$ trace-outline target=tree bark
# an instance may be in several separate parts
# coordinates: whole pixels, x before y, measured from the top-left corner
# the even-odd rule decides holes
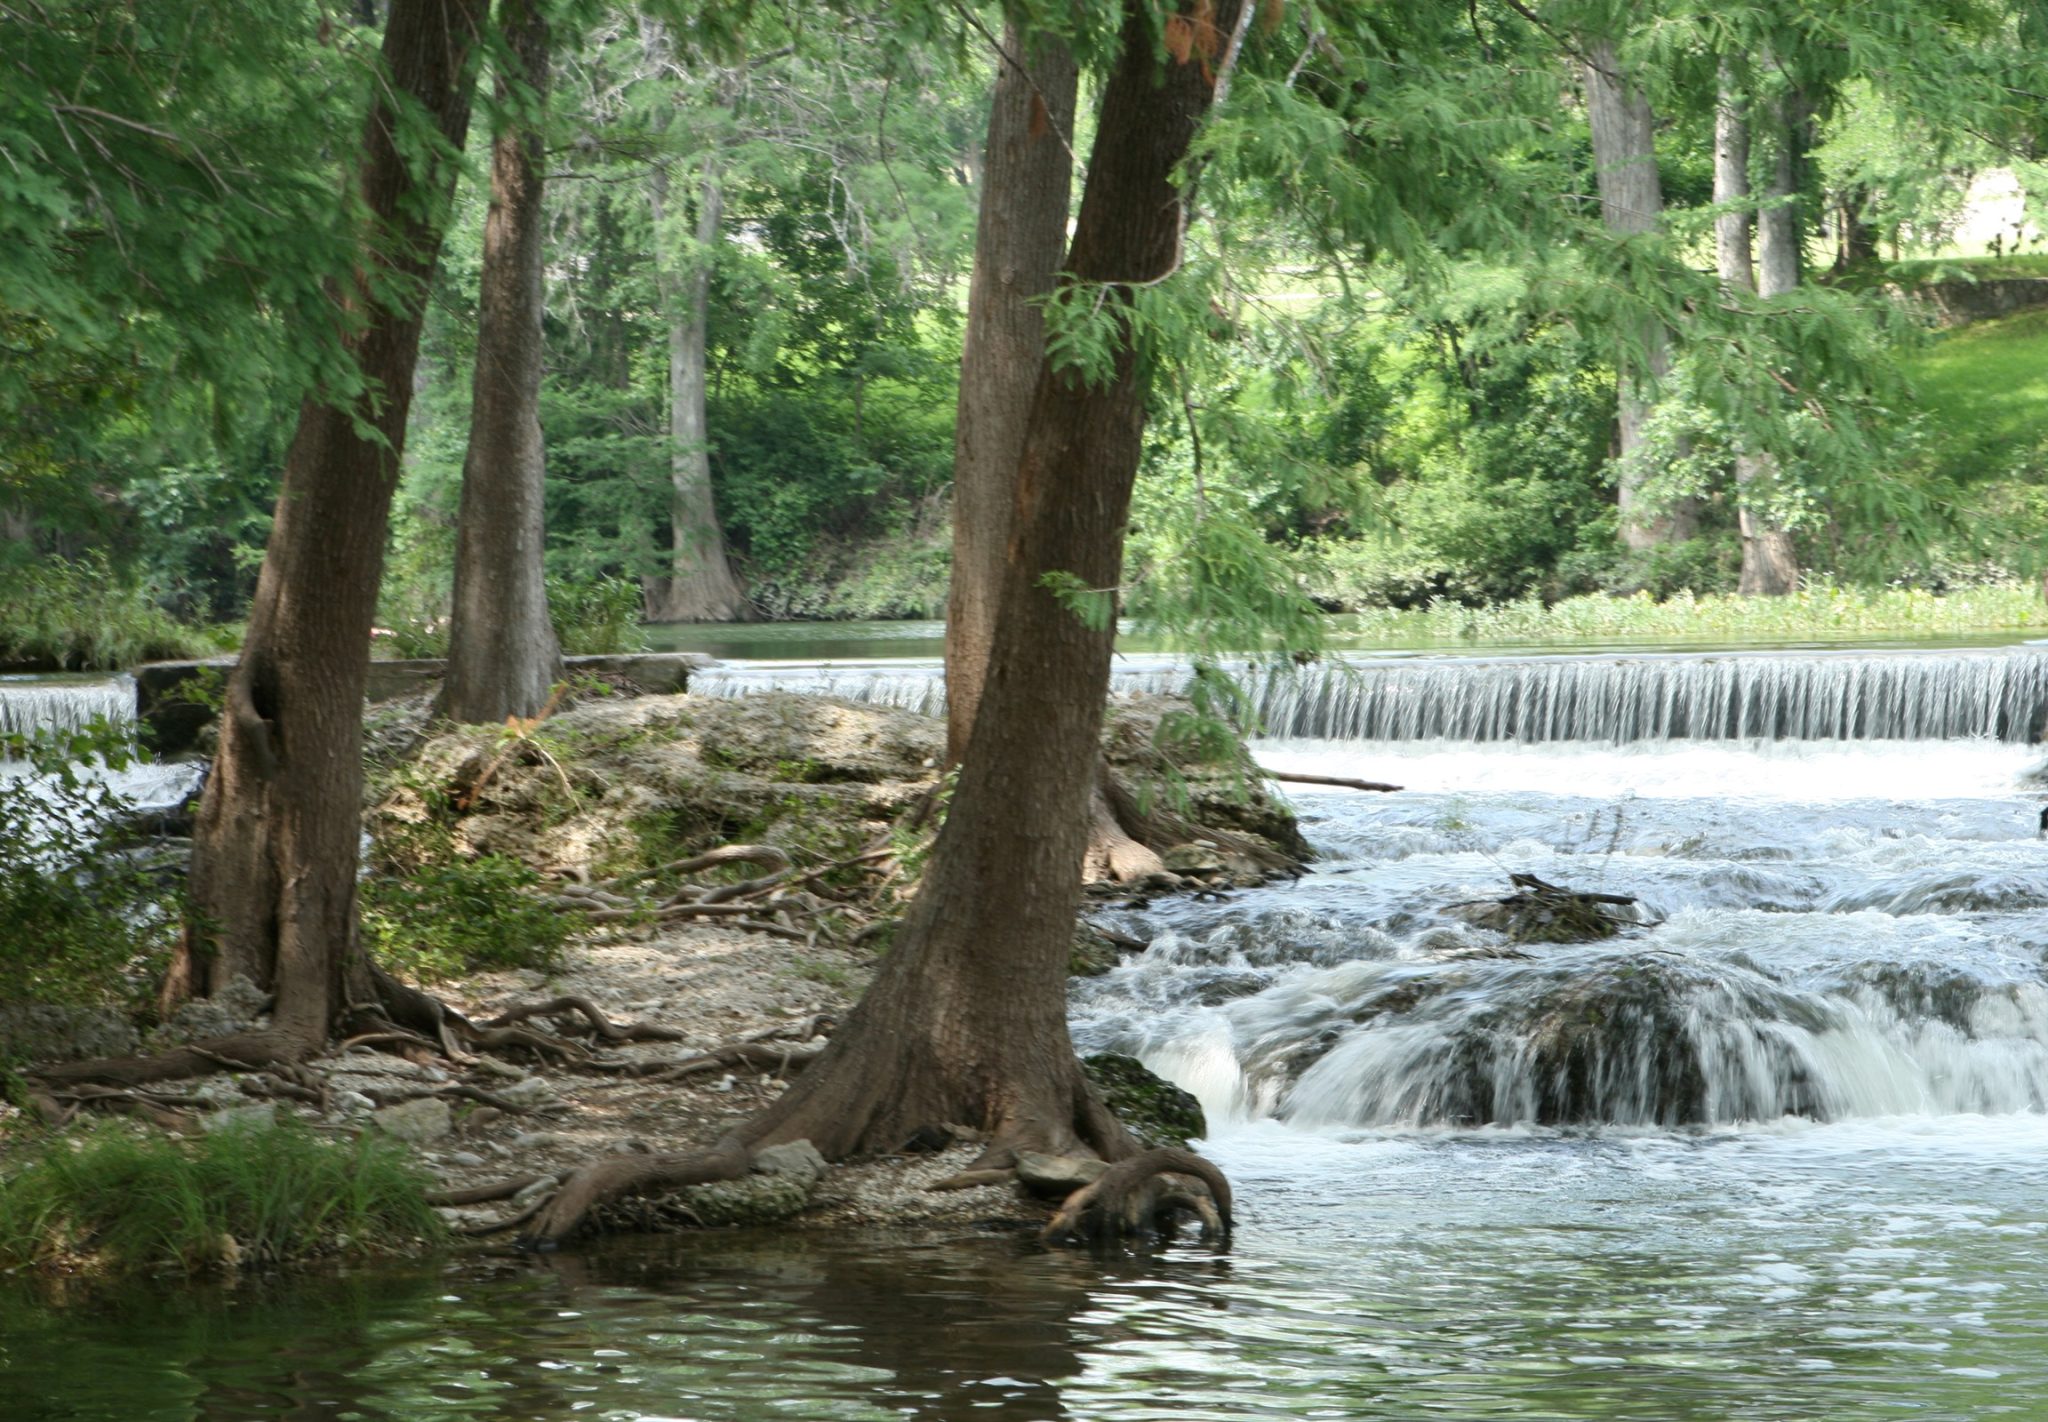
[[[1112,377],[1097,386],[1041,362],[1016,474],[1013,522],[987,675],[955,799],[922,884],[878,977],[818,1063],[746,1133],[755,1143],[808,1137],[829,1156],[895,1149],[922,1127],[955,1121],[991,1131],[990,1162],[1014,1149],[1089,1150],[1113,1160],[1134,1154],[1132,1139],[1095,1098],[1077,1064],[1066,1024],[1066,972],[1114,631],[1091,628],[1044,585],[1048,573],[1070,574],[1091,588],[1114,588],[1120,578],[1124,529],[1144,431],[1146,381],[1128,341],[1122,343]],[[1127,308],[1133,284],[1163,279],[1180,260],[1181,207],[1172,179],[1211,100],[1214,53],[1161,58],[1145,4],[1128,0],[1118,63],[1108,80],[1065,280],[1084,286],[1107,282],[1112,308]],[[1236,19],[1237,0],[1221,0],[1212,22],[1225,35]],[[1203,16],[1181,13],[1167,20],[1202,39]]]
[[[649,589],[649,620],[725,622],[751,619],[753,611],[728,557],[711,483],[706,408],[706,356],[708,341],[708,300],[713,261],[722,236],[723,188],[716,152],[705,157],[697,195],[693,242],[687,260],[664,268],[659,280],[669,321],[672,546],[668,573]],[[656,229],[661,227],[670,197],[668,174],[658,167],[651,178],[650,197]]]
[[[1769,135],[1771,167],[1757,215],[1758,294],[1767,299],[1796,292],[1802,277],[1803,223],[1799,208],[1798,170],[1805,124],[1797,92],[1772,98],[1765,107]],[[1785,596],[1797,590],[1799,576],[1797,556],[1789,533],[1763,510],[1752,507],[1751,496],[1766,489],[1776,473],[1775,462],[1761,454],[1746,464],[1738,461],[1738,522],[1742,552],[1738,592],[1746,596]]]
[[[1609,231],[1622,238],[1653,233],[1661,226],[1662,195],[1654,148],[1655,118],[1646,99],[1621,70],[1617,46],[1611,38],[1584,40],[1581,66],[1602,217]],[[1655,386],[1671,372],[1668,331],[1652,318],[1633,334],[1632,349],[1623,349],[1617,361],[1618,489],[1621,537],[1626,547],[1639,551],[1692,537],[1697,516],[1690,500],[1677,502],[1666,512],[1653,518],[1642,506],[1641,486],[1646,476],[1638,457]]]
[[[302,406],[242,652],[228,686],[219,753],[197,819],[191,877],[192,916],[179,969],[200,994],[242,975],[276,992],[270,1037],[280,1055],[317,1049],[346,1005],[375,1000],[377,988],[357,937],[355,886],[362,791],[361,721],[369,636],[410,399],[428,279],[436,260],[468,119],[485,0],[392,0],[383,42],[384,72],[366,126],[357,180],[367,225],[362,266],[340,298],[367,393],[346,407],[311,398]],[[420,162],[422,120],[441,151]]]
[[[500,0],[500,21],[510,67],[497,83],[501,116],[492,149],[491,200],[485,224],[471,421],[459,512],[449,656],[439,709],[452,720],[482,724],[538,715],[561,672],[560,649],[548,615],[543,562],[545,452],[538,410],[543,357],[544,156],[540,122],[549,83],[550,31],[534,0]]]
[[[1015,479],[1037,371],[1045,352],[1041,299],[1053,290],[1067,238],[1077,67],[1065,45],[1052,37],[1029,41],[1013,15],[1005,28],[988,129],[956,415],[956,446],[952,501],[952,554],[945,645],[949,764],[958,764],[965,752],[990,654],[1016,488]]]

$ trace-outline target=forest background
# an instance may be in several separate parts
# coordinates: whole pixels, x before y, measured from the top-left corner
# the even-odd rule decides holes
[[[1133,525],[1126,607],[1183,617],[1281,599],[1321,609],[1475,607],[1521,599],[1858,587],[2006,587],[2035,573],[2048,472],[2048,312],[2019,312],[1946,336],[1932,329],[1942,297],[1970,283],[2015,303],[2048,284],[2033,6],[1931,3],[1714,9],[1671,3],[1390,7],[1370,18],[1370,118],[1318,132],[1319,12],[1275,10],[1298,62],[1212,125],[1175,300],[1149,306],[1161,362]],[[933,33],[831,8],[766,5],[624,12],[564,5],[545,120],[547,559],[558,619],[586,646],[621,637],[630,619],[939,616],[945,597],[956,390],[996,14]],[[0,150],[78,158],[86,186],[22,163],[0,166],[1,232],[18,253],[0,276],[0,661],[113,662],[191,648],[182,624],[233,624],[246,612],[300,395],[332,356],[305,340],[340,181],[332,96],[375,42],[378,7],[268,4],[262,39],[227,34],[208,6],[152,32],[87,3],[39,8],[16,69],[72,103],[0,115]],[[491,125],[478,125],[433,290],[379,615],[390,651],[431,655],[445,640],[473,373]],[[681,587],[680,562],[731,568],[725,591]],[[226,197],[260,173],[274,229]],[[1745,549],[1779,561],[1769,587],[1745,573]],[[1730,275],[1731,218],[1758,253]],[[2008,181],[2002,207],[1965,200]]]

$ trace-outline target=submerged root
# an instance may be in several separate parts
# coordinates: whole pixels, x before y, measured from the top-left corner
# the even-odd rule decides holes
[[[1096,1243],[1170,1232],[1182,1214],[1190,1214],[1201,1221],[1204,1237],[1227,1244],[1232,1228],[1232,1195],[1227,1179],[1215,1165],[1193,1152],[1160,1147],[1111,1165],[1098,1179],[1071,1194],[1042,1232],[1041,1238],[1050,1243],[1080,1240]]]

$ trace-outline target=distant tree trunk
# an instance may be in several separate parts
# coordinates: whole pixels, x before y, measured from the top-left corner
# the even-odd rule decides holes
[[[1805,122],[1797,92],[1775,98],[1766,105],[1770,144],[1771,171],[1762,195],[1757,218],[1758,294],[1768,299],[1796,291],[1802,278],[1803,223],[1799,209],[1798,170]],[[1738,518],[1742,551],[1738,593],[1751,596],[1783,596],[1797,590],[1800,571],[1790,534],[1764,511],[1752,508],[1746,492],[1767,484],[1775,468],[1767,456],[1759,456],[1747,470],[1738,464]]]
[[[957,407],[952,509],[952,555],[945,645],[949,764],[963,757],[989,657],[1007,553],[1019,458],[1032,400],[1033,378],[1045,355],[1041,299],[1052,291],[1066,245],[1072,175],[1070,158],[1078,68],[1064,44],[1050,37],[1029,42],[1014,19],[1005,28],[989,122]]]
[[[738,1131],[735,1148],[808,1138],[827,1157],[896,1150],[923,1129],[953,1122],[989,1132],[985,1165],[1012,1160],[1015,1150],[1090,1151],[1113,1161],[1134,1155],[1136,1143],[1092,1091],[1076,1059],[1067,1024],[1065,983],[1114,631],[1093,629],[1044,585],[1048,573],[1072,576],[1092,588],[1115,588],[1120,577],[1125,524],[1145,427],[1146,381],[1127,341],[1103,384],[1040,363],[1017,472],[1015,513],[985,686],[955,797],[922,882],[875,980],[822,1055],[777,1102]],[[1173,177],[1211,100],[1213,55],[1160,56],[1146,0],[1127,0],[1119,61],[1108,79],[1065,279],[1080,285],[1150,282],[1168,275],[1180,260],[1181,212]],[[708,1157],[606,1161],[570,1181],[534,1227],[539,1238],[559,1238],[604,1194],[735,1158],[733,1149]],[[1218,0],[1213,25],[1227,35],[1236,21],[1239,0]],[[1112,310],[1128,306],[1130,286],[1110,285]],[[1168,23],[1192,29],[1197,20],[1181,10]]]
[[[672,549],[668,573],[650,585],[648,613],[651,620],[725,622],[750,619],[754,613],[729,561],[711,484],[706,406],[706,357],[708,341],[708,297],[714,257],[721,239],[724,194],[716,154],[705,158],[697,196],[693,246],[686,261],[664,271],[660,282],[669,323]],[[651,182],[650,194],[655,224],[661,226],[670,194],[668,174],[657,168]]]
[[[500,22],[512,71],[499,76],[500,125],[492,149],[491,198],[484,236],[471,422],[459,513],[449,654],[439,710],[455,721],[482,723],[538,715],[561,671],[560,649],[548,615],[543,564],[545,451],[537,408],[543,361],[544,176],[540,117],[549,82],[549,29],[534,0],[500,0]]]
[[[406,423],[428,281],[439,250],[467,123],[485,0],[392,0],[383,42],[385,77],[375,92],[356,177],[369,223],[361,270],[341,296],[356,329],[347,337],[370,390],[350,408],[309,399],[302,407],[239,662],[228,684],[219,751],[198,817],[191,868],[192,918],[176,974],[202,995],[240,975],[276,992],[271,1031],[229,1040],[238,1061],[289,1060],[322,1046],[346,1008],[379,1001],[380,985],[358,943],[355,891],[362,794],[361,722],[369,636]],[[425,120],[445,151],[424,163],[412,122],[393,115],[399,101]],[[175,1056],[159,1061],[155,1075],[192,1069]]]
[[[1623,238],[1655,232],[1662,222],[1662,195],[1654,148],[1654,116],[1646,99],[1621,70],[1616,43],[1610,39],[1587,39],[1581,66],[1602,217],[1609,231]],[[1652,518],[1642,507],[1641,485],[1645,476],[1637,455],[1651,406],[1652,387],[1670,373],[1669,335],[1660,323],[1649,321],[1634,336],[1634,350],[1624,350],[1617,361],[1620,531],[1625,546],[1638,551],[1692,537],[1697,514],[1690,500],[1682,501],[1663,514]]]

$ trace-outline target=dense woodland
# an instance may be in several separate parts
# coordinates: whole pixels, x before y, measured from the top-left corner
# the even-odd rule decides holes
[[[1981,429],[1976,407],[1941,399],[1922,310],[1897,298],[1929,280],[2031,275],[2033,225],[1953,241],[1972,177],[2005,168],[2030,184],[2041,122],[2033,6],[1899,3],[1826,12],[1803,7],[1543,6],[1270,7],[1246,52],[1243,81],[1181,175],[1193,198],[1176,277],[1143,300],[1153,378],[1128,592],[1134,610],[1237,609],[1279,586],[1332,606],[1408,606],[1606,591],[1784,591],[1802,579],[1947,587],[2029,573],[2044,469],[2039,428]],[[537,401],[547,569],[561,593],[631,579],[653,619],[934,615],[944,607],[961,346],[999,15],[878,18],[826,5],[649,6],[638,12],[553,4],[538,75],[494,37],[429,299],[378,617],[401,651],[440,650],[454,590],[461,477],[477,429],[505,425],[477,371],[494,137],[516,127],[531,150],[529,235],[543,288]],[[206,5],[168,21],[83,2],[8,13],[16,108],[5,121],[1,489],[8,568],[100,556],[139,599],[197,623],[245,618],[300,395],[356,379],[318,332],[340,247],[346,119],[380,36],[381,8],[274,3],[248,22]],[[2030,348],[2031,330],[1985,347],[1987,383]],[[1100,338],[1074,310],[1054,336],[1084,359]],[[1076,146],[1087,142],[1100,77],[1083,74]]]
[[[970,1130],[998,1175],[1029,1154],[1096,1157],[1109,1171],[1067,1203],[1055,1227],[1112,1235],[1181,1208],[1228,1233],[1229,1187],[1200,1156],[1140,1147],[1073,1058],[1064,993],[1082,863],[1141,881],[1148,864],[1099,749],[1117,613],[1154,614],[1211,649],[1271,639],[1312,651],[1319,609],[1644,589],[1786,594],[1817,578],[1956,584],[2028,573],[2041,446],[1941,428],[1911,381],[1925,330],[1905,256],[1943,250],[1973,173],[2030,168],[2043,117],[2042,17],[2031,6],[1321,5],[1242,0],[894,8],[886,21],[832,4],[607,7],[584,0],[192,5],[171,16],[58,0],[1,8],[11,103],[0,114],[1,466],[18,587],[241,624],[162,1003],[261,989],[262,1024],[153,1056],[42,1068],[30,1089],[52,1103],[233,1068],[291,1076],[339,1038],[398,1040],[454,1060],[498,1042],[368,956],[357,913],[365,664],[373,627],[450,654],[441,713],[518,730],[555,705],[564,608],[635,598],[651,620],[934,611],[949,598],[950,801],[873,986],[790,1090],[702,1151],[596,1162],[535,1209],[526,1237],[551,1245],[616,1196],[744,1175],[765,1149],[808,1141],[829,1158],[885,1154],[936,1128]]]

